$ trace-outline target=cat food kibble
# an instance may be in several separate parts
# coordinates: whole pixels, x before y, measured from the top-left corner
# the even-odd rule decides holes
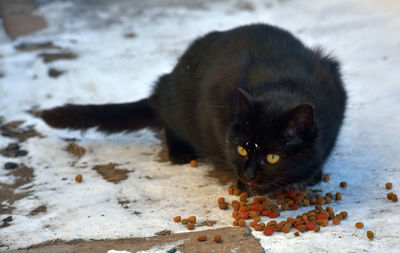
[[[188,219],[190,223],[196,223],[196,216],[190,216]]]
[[[244,219],[239,219],[238,222],[238,226],[243,227],[247,224],[246,223]]]
[[[398,200],[398,196],[396,194],[392,194],[391,198],[392,202],[397,202]]]
[[[202,242],[207,240],[207,237],[204,235],[202,235],[198,237],[197,240],[197,241]]]
[[[298,237],[300,235],[298,231],[297,230],[294,234],[294,236]]]
[[[388,190],[392,188],[392,183],[389,182],[385,184],[386,189],[388,189]]]
[[[335,196],[335,199],[338,200],[342,200],[342,196],[340,192],[337,192]]]
[[[227,204],[225,203],[221,203],[220,202],[219,207],[221,210],[226,210],[227,208]]]
[[[195,229],[195,225],[193,224],[188,224],[187,227],[188,230],[194,230]]]
[[[190,162],[190,166],[193,167],[197,167],[197,161],[195,160],[191,160]]]
[[[182,219],[181,222],[181,224],[185,225],[189,223],[189,220],[187,219]]]
[[[235,188],[233,191],[233,195],[239,196],[241,193],[240,189]]]
[[[234,189],[233,187],[229,187],[228,190],[228,194],[233,195]]]
[[[240,201],[242,202],[246,202],[247,201],[248,193],[246,192],[244,192],[240,194]]]
[[[213,239],[215,241],[213,242],[220,243],[221,241],[221,236],[217,234],[216,234]]]
[[[81,181],[82,183],[82,176],[83,175],[80,174],[76,175],[75,180],[75,181],[80,183]]]
[[[330,179],[329,175],[324,175],[323,177],[323,181],[326,182],[330,181]]]
[[[177,216],[173,218],[174,222],[180,222],[181,220],[181,216]]]
[[[362,222],[357,222],[356,224],[355,222],[355,227],[359,229],[361,229],[365,226],[364,225]]]
[[[340,187],[345,188],[347,187],[347,182],[343,181],[341,182],[340,183]]]
[[[368,239],[372,240],[374,237],[374,233],[373,232],[369,230],[368,232],[367,230],[367,235]]]

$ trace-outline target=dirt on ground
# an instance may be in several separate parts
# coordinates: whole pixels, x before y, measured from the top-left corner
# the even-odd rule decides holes
[[[153,237],[141,238],[134,238],[114,240],[108,240],[88,241],[78,240],[69,242],[55,241],[42,244],[26,249],[9,251],[15,253],[23,253],[27,252],[34,253],[46,253],[77,252],[81,253],[90,252],[106,252],[109,250],[123,250],[131,252],[160,248],[165,249],[165,252],[176,252],[176,251],[193,253],[200,252],[216,252],[220,253],[229,252],[249,252],[253,253],[264,252],[258,240],[252,236],[250,229],[247,227],[235,227],[233,228],[223,228],[219,229],[185,233],[175,234],[166,234]],[[222,241],[219,243],[214,242],[213,237],[217,234],[221,235]],[[198,242],[197,237],[204,235],[208,238],[203,242]],[[168,247],[168,244],[178,243],[182,243],[180,245]]]

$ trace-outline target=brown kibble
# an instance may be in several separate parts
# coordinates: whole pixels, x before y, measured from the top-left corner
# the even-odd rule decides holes
[[[252,219],[256,222],[257,222],[261,221],[261,217],[259,216],[257,216]]]
[[[199,236],[197,239],[200,243],[201,242],[208,240],[206,239],[208,238],[204,235]]]
[[[190,216],[188,219],[190,223],[196,223],[196,216]]]
[[[310,201],[307,199],[306,198],[303,202],[304,207],[305,206],[309,206],[310,205]]]
[[[317,220],[317,223],[323,227],[326,227],[328,225],[329,221],[328,219],[319,219],[321,220]]]
[[[342,196],[340,192],[337,192],[335,196],[335,199],[338,200],[342,200]]]
[[[247,201],[248,193],[246,192],[244,192],[240,194],[240,201],[242,202],[246,202]]]
[[[173,218],[174,222],[180,222],[181,220],[181,216],[177,216]]]
[[[326,182],[328,182],[330,179],[329,175],[324,175],[323,177],[323,181]]]
[[[195,229],[195,225],[193,224],[188,224],[187,227],[188,230],[194,230]]]
[[[250,221],[250,225],[249,223],[250,227],[251,227],[255,228],[253,227],[258,224],[257,223],[256,221],[252,221],[251,223]]]
[[[398,196],[396,194],[392,194],[391,198],[392,202],[397,202],[398,200]]]
[[[197,167],[197,161],[195,160],[191,160],[190,162],[190,166],[193,167]]]
[[[328,213],[333,212],[333,208],[331,206],[327,206],[325,209]]]
[[[258,224],[255,224],[257,225],[253,225],[255,226],[253,227],[255,231],[259,231],[263,230],[262,226]]]
[[[224,197],[220,197],[219,199],[218,197],[218,202],[219,204],[224,203],[225,203],[225,198]]]
[[[387,199],[391,200],[391,198],[394,193],[393,192],[389,192],[388,194],[387,192]]]
[[[340,187],[345,188],[347,187],[347,182],[343,181],[341,182],[340,183]]]
[[[302,233],[306,231],[306,226],[302,224],[296,227],[296,228],[299,232],[303,232]]]
[[[228,209],[227,208],[227,204],[225,203],[219,203],[218,206],[219,204],[219,209],[224,210]]]
[[[392,184],[393,183],[389,182],[385,184],[386,189],[388,189],[388,190],[392,188]]]
[[[284,210],[282,211],[287,210],[289,209],[289,207],[288,202],[287,204],[286,202],[281,205],[281,210]]]
[[[374,237],[374,233],[373,232],[369,230],[368,232],[367,230],[367,235],[368,239],[372,240]]]
[[[285,233],[289,233],[291,229],[291,225],[290,224],[286,224],[282,227],[282,231]]]
[[[182,219],[181,222],[184,226],[185,225],[189,223],[189,220],[187,219]]]
[[[313,229],[314,232],[319,232],[321,228],[319,225],[315,225]]]
[[[359,229],[361,229],[365,226],[364,225],[362,222],[357,222],[356,224],[355,222],[355,227]]]
[[[228,187],[228,194],[233,195],[234,189],[233,187]]]
[[[246,223],[244,219],[239,219],[238,222],[238,226],[242,227],[246,225]]]
[[[332,224],[337,225],[339,225],[341,221],[340,219],[335,217],[335,218],[332,219]]]
[[[78,181],[79,183],[82,182],[82,176],[83,175],[80,174],[76,175],[75,179],[77,183]]]
[[[348,213],[346,211],[342,211],[341,213],[340,211],[340,214],[344,220],[345,219],[348,217]]]
[[[238,226],[238,220],[234,220],[233,222],[233,226]]]
[[[233,195],[239,196],[241,194],[241,190],[236,188],[233,190]]]
[[[296,231],[294,234],[294,236],[298,237],[300,235],[299,232]]]
[[[222,241],[221,238],[221,236],[217,234],[218,235],[215,235],[213,239],[215,241],[213,242],[220,243]]]

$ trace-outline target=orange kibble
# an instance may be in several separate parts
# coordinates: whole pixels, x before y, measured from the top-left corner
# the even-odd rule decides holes
[[[241,227],[245,226],[246,224],[245,220],[243,219],[239,219],[238,221],[238,225]]]
[[[219,203],[218,206],[219,204],[219,209],[224,210],[228,209],[227,208],[227,204],[225,203]]]
[[[255,231],[261,231],[262,230],[262,226],[258,224],[255,224],[257,225],[253,225],[255,226],[253,227]]]
[[[319,225],[315,225],[313,229],[314,232],[319,232],[320,230],[320,226]]]
[[[342,211],[341,213],[340,211],[340,214],[344,220],[345,219],[348,217],[348,213],[346,211]]]
[[[355,227],[359,229],[361,229],[365,226],[364,225],[362,222],[357,222],[356,224],[355,222]]]
[[[189,223],[189,220],[187,219],[182,219],[181,222],[184,226],[185,225]]]
[[[208,238],[204,235],[199,236],[197,239],[200,243],[201,242],[208,240],[206,239]]]
[[[335,199],[338,200],[342,200],[342,196],[340,192],[337,192],[335,196]]]
[[[233,190],[233,195],[239,196],[241,194],[241,190],[236,188]]]
[[[392,202],[397,202],[398,200],[398,196],[396,194],[392,194],[391,199]]]
[[[371,231],[367,231],[367,235],[368,239],[372,240],[374,237],[374,233]]]
[[[388,189],[388,190],[392,188],[392,183],[390,182],[385,184],[386,189]]]
[[[195,223],[196,221],[196,216],[190,216],[188,219],[190,223]]]
[[[335,225],[339,225],[341,221],[340,219],[335,217],[335,218],[332,219],[332,224]]]
[[[224,203],[225,203],[225,198],[224,197],[220,197],[219,199],[218,197],[218,202],[219,204]]]
[[[187,227],[188,230],[194,230],[195,229],[195,225],[193,224],[188,224]]]
[[[180,222],[181,220],[181,216],[177,216],[173,218],[174,222]]]
[[[221,241],[221,236],[217,234],[218,235],[215,235],[213,240],[215,241],[213,242],[220,243]]]
[[[197,167],[197,163],[198,164],[196,160],[191,160],[190,162],[190,166],[193,167]]]
[[[234,220],[233,222],[233,226],[238,226],[238,220]]]
[[[234,188],[232,187],[228,187],[228,194],[233,195]]]
[[[79,183],[82,182],[82,176],[83,175],[80,174],[76,175],[75,179],[77,183],[78,181]]]
[[[242,202],[246,202],[248,197],[248,193],[246,192],[244,192],[240,194],[240,201]]]

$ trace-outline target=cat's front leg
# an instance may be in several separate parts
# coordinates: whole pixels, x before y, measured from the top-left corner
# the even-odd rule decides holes
[[[192,147],[191,145],[184,141],[180,138],[172,131],[169,129],[165,128],[165,136],[168,153],[170,161],[176,164],[185,164],[196,158],[195,151]]]

